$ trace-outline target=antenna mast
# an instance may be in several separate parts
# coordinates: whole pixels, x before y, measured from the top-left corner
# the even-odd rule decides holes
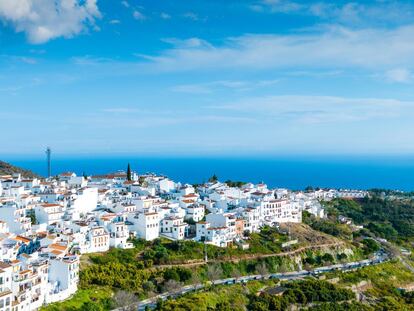
[[[49,147],[48,146],[46,150],[47,162],[48,178],[52,177],[51,176],[51,148]]]

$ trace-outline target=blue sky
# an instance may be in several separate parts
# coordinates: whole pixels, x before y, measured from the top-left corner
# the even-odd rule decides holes
[[[228,0],[99,1],[93,0],[0,0],[0,120],[3,131],[0,155],[41,154],[47,145],[61,155],[104,154],[169,155],[409,154],[414,153],[414,6],[413,1],[338,1]]]

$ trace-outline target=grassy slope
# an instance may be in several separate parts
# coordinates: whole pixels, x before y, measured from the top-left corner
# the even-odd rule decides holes
[[[112,294],[112,290],[108,288],[102,287],[94,287],[87,289],[79,289],[76,293],[72,298],[65,301],[51,304],[41,308],[42,311],[60,311],[79,310],[84,303],[91,302],[96,302],[100,304],[105,304],[111,298]]]
[[[6,162],[2,161],[0,161],[0,175],[10,175],[16,173],[20,173],[23,177],[30,178],[39,178],[40,176],[36,174],[29,170],[23,169],[12,165]]]

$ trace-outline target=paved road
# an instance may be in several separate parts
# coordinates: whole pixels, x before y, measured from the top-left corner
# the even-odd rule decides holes
[[[304,270],[282,273],[278,273],[263,275],[250,275],[237,278],[232,278],[222,279],[214,281],[214,285],[219,285],[243,283],[254,280],[278,279],[283,280],[289,280],[300,279],[309,276],[315,276],[324,273],[334,271],[348,271],[360,268],[366,266],[378,264],[388,260],[388,256],[384,253],[379,253],[374,256],[374,258],[360,261],[321,267],[308,271]],[[138,310],[145,310],[146,307],[154,308],[156,306],[156,302],[160,299],[165,300],[170,297],[176,297],[192,291],[204,288],[206,284],[197,284],[195,285],[189,285],[183,287],[177,291],[164,293],[151,298],[144,300],[139,303]]]

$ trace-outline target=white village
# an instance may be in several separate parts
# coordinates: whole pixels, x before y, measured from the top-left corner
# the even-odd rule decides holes
[[[79,261],[82,254],[107,251],[111,248],[132,249],[131,237],[150,241],[161,237],[172,240],[191,240],[220,247],[234,246],[249,248],[246,236],[250,233],[259,231],[264,226],[276,227],[283,223],[298,223],[302,221],[302,212],[306,211],[318,217],[324,218],[324,210],[319,201],[340,197],[359,198],[366,196],[365,191],[333,190],[291,191],[287,189],[269,189],[266,184],[243,183],[237,186],[220,182],[215,175],[206,183],[194,186],[173,181],[167,177],[154,174],[138,174],[132,171],[128,164],[128,170],[97,176],[78,176],[72,172],[65,172],[53,177],[28,179],[20,174],[0,176],[0,310],[36,310],[46,304],[67,299],[77,291],[79,276]]]

